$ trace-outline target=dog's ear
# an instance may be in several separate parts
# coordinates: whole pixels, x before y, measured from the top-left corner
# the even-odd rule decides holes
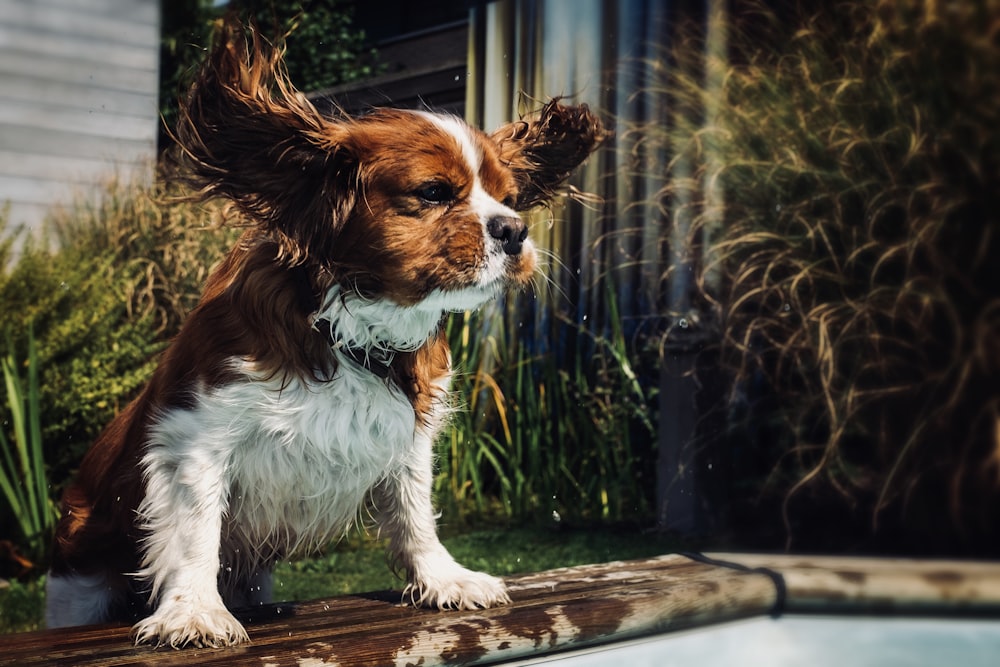
[[[321,260],[327,257],[334,237],[355,203],[355,167],[345,144],[348,126],[323,117],[290,82],[282,61],[283,49],[267,43],[253,26],[245,29],[232,18],[223,22],[212,51],[185,100],[181,102],[176,136],[186,177],[203,197],[222,196],[232,201],[251,225],[256,225],[275,238],[295,262],[308,256]]]
[[[514,209],[522,211],[547,202],[555,195],[558,188],[583,161],[589,156],[607,136],[599,118],[584,104],[576,106],[562,105],[558,99],[552,99],[536,114],[503,126],[492,133],[491,137],[499,147],[501,161],[513,171],[519,185],[519,194]]]

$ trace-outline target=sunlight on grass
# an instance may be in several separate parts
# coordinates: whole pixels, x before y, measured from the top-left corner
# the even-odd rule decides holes
[[[639,529],[595,529],[557,528],[518,527],[487,529],[441,538],[445,545],[458,562],[470,568],[504,576],[597,562],[648,557],[686,548],[674,539],[655,533],[645,533]],[[275,601],[300,600],[380,590],[401,590],[401,582],[391,574],[382,542],[367,538],[333,549],[323,556],[307,560],[280,564],[274,573]]]

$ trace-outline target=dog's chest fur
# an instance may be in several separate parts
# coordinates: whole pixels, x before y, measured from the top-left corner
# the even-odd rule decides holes
[[[186,456],[201,458],[205,467],[224,466],[229,501],[223,511],[224,554],[241,561],[266,562],[285,555],[322,546],[351,526],[373,487],[408,463],[418,429],[430,440],[437,425],[439,409],[433,410],[430,419],[417,420],[412,403],[396,385],[343,357],[331,381],[282,380],[278,379],[239,382],[199,392],[195,408],[167,413],[153,428],[151,441],[172,441],[173,448],[152,447],[144,460],[148,470],[171,465],[160,457],[176,456],[176,443],[193,443]],[[254,371],[246,367],[243,371],[251,378]]]

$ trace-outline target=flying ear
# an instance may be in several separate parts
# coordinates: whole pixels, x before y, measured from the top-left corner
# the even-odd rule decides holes
[[[252,26],[245,30],[232,19],[224,21],[217,35],[214,48],[181,106],[176,136],[187,181],[196,187],[202,197],[222,196],[232,201],[251,224],[258,226],[281,243],[283,249],[297,262],[306,256],[325,257],[337,229],[355,204],[353,165],[347,151],[341,149],[348,133],[346,128],[323,117],[289,81],[282,60],[283,50],[266,42]]]
[[[601,143],[607,134],[597,116],[591,112],[587,105],[572,106],[560,104],[558,99],[552,99],[535,115],[503,126],[490,135],[500,148],[500,159],[512,169],[519,184],[519,196],[514,208],[520,212],[549,201],[555,195],[558,188],[570,175]]]

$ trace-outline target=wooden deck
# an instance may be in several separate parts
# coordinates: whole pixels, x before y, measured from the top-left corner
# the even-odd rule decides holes
[[[584,566],[508,578],[513,603],[507,607],[473,612],[437,612],[401,606],[397,591],[267,606],[242,615],[252,640],[249,644],[227,649],[157,649],[133,646],[126,626],[101,626],[27,633],[0,637],[0,665],[286,665],[309,666],[334,665],[448,665],[489,664],[758,615],[822,609],[842,612],[1000,615],[1000,563],[980,563],[731,554],[715,554],[710,557],[674,555],[645,560]]]

